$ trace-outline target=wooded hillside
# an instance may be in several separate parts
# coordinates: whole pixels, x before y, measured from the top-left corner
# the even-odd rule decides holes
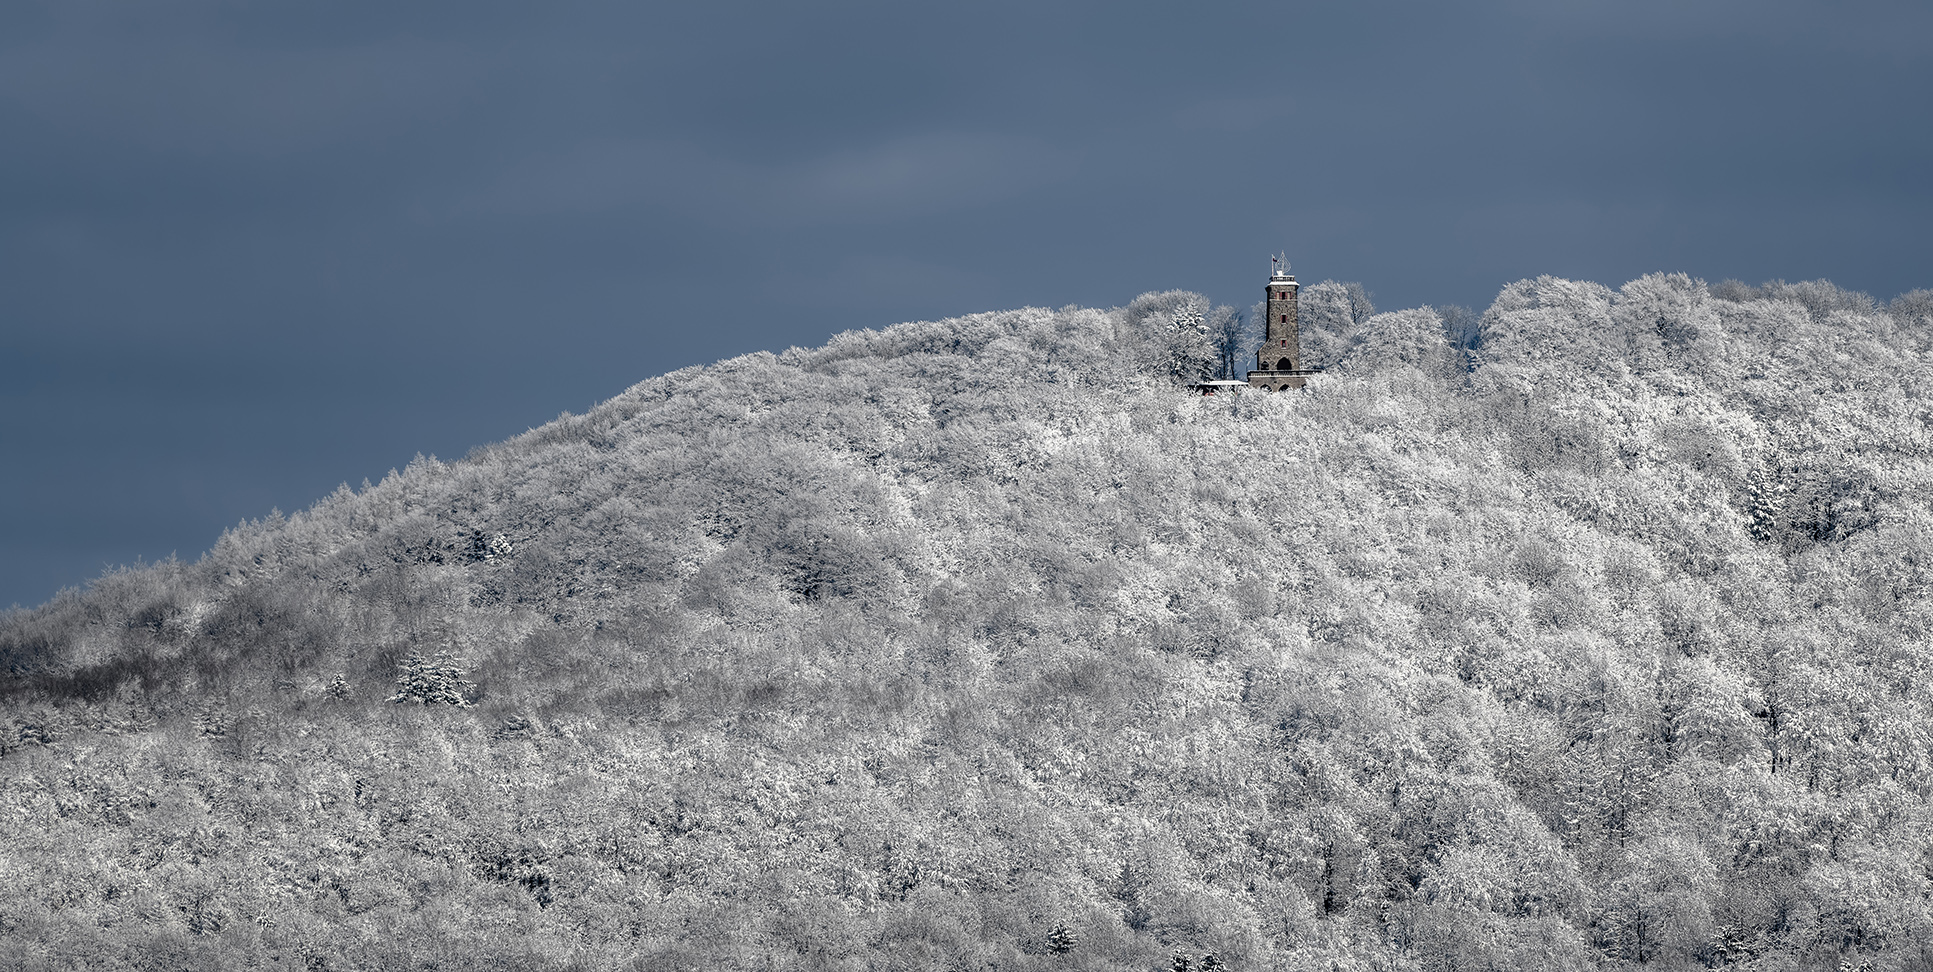
[[[1193,396],[1175,382],[1214,364],[1201,297],[1162,292],[1110,311],[1031,309],[842,334],[827,345],[682,370],[456,462],[425,461],[297,513],[236,527],[200,561],[129,569],[0,621],[0,950],[17,969],[1168,969],[1179,958],[1233,969],[1933,968],[1933,293],[1881,305],[1823,283],[1750,287],[1655,274],[1618,288],[1546,278],[1516,283],[1455,343],[1436,310],[1353,315],[1347,287],[1305,288],[1309,359],[1329,366],[1302,394]]]

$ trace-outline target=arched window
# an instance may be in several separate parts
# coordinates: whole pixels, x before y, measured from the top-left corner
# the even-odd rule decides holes
[[[1278,362],[1276,370],[1283,371],[1293,370],[1293,364],[1290,359],[1284,358]]]

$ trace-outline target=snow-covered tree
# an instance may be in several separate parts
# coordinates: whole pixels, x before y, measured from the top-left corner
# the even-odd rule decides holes
[[[1215,368],[1218,310],[1198,295],[1156,292],[1115,310],[1037,308],[840,334],[826,344],[685,369],[452,463],[423,459],[375,484],[230,530],[203,559],[122,571],[0,622],[0,834],[19,906],[0,907],[0,938],[33,967],[422,967],[460,950],[485,967],[1160,968],[1174,960],[1233,968],[1919,968],[1933,931],[1933,892],[1922,865],[1933,790],[1933,373],[1923,295],[1885,304],[1820,283],[1736,288],[1656,273],[1616,288],[1540,277],[1503,288],[1474,344],[1445,311],[1374,313],[1343,284],[1303,291],[1305,337],[1347,350],[1303,394],[1196,397],[1175,387],[1193,346]]]
[[[429,657],[413,652],[402,661],[396,681],[399,690],[387,700],[394,703],[440,704],[467,707],[471,704],[465,693],[474,686],[464,680],[465,670],[451,651],[442,648]]]

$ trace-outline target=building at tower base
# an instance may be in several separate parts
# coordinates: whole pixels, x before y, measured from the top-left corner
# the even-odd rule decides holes
[[[1282,391],[1302,388],[1308,376],[1318,373],[1319,369],[1304,369],[1299,347],[1297,309],[1297,283],[1284,260],[1275,258],[1267,288],[1264,339],[1257,351],[1256,368],[1246,375],[1248,387],[1268,391]]]

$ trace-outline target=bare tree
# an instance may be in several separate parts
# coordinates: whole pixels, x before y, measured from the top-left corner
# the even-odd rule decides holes
[[[1469,367],[1472,352],[1476,351],[1481,342],[1481,317],[1469,308],[1458,305],[1442,305],[1437,308],[1447,340],[1458,353],[1466,368]]]
[[[1361,283],[1326,280],[1301,289],[1299,304],[1299,334],[1304,357],[1313,366],[1324,367],[1333,366],[1346,357],[1360,338],[1360,326],[1376,312],[1368,292]]]
[[[1217,379],[1232,380],[1243,373],[1242,359],[1256,345],[1257,339],[1251,332],[1250,316],[1227,305],[1214,307],[1208,316],[1209,332],[1218,356]]]

